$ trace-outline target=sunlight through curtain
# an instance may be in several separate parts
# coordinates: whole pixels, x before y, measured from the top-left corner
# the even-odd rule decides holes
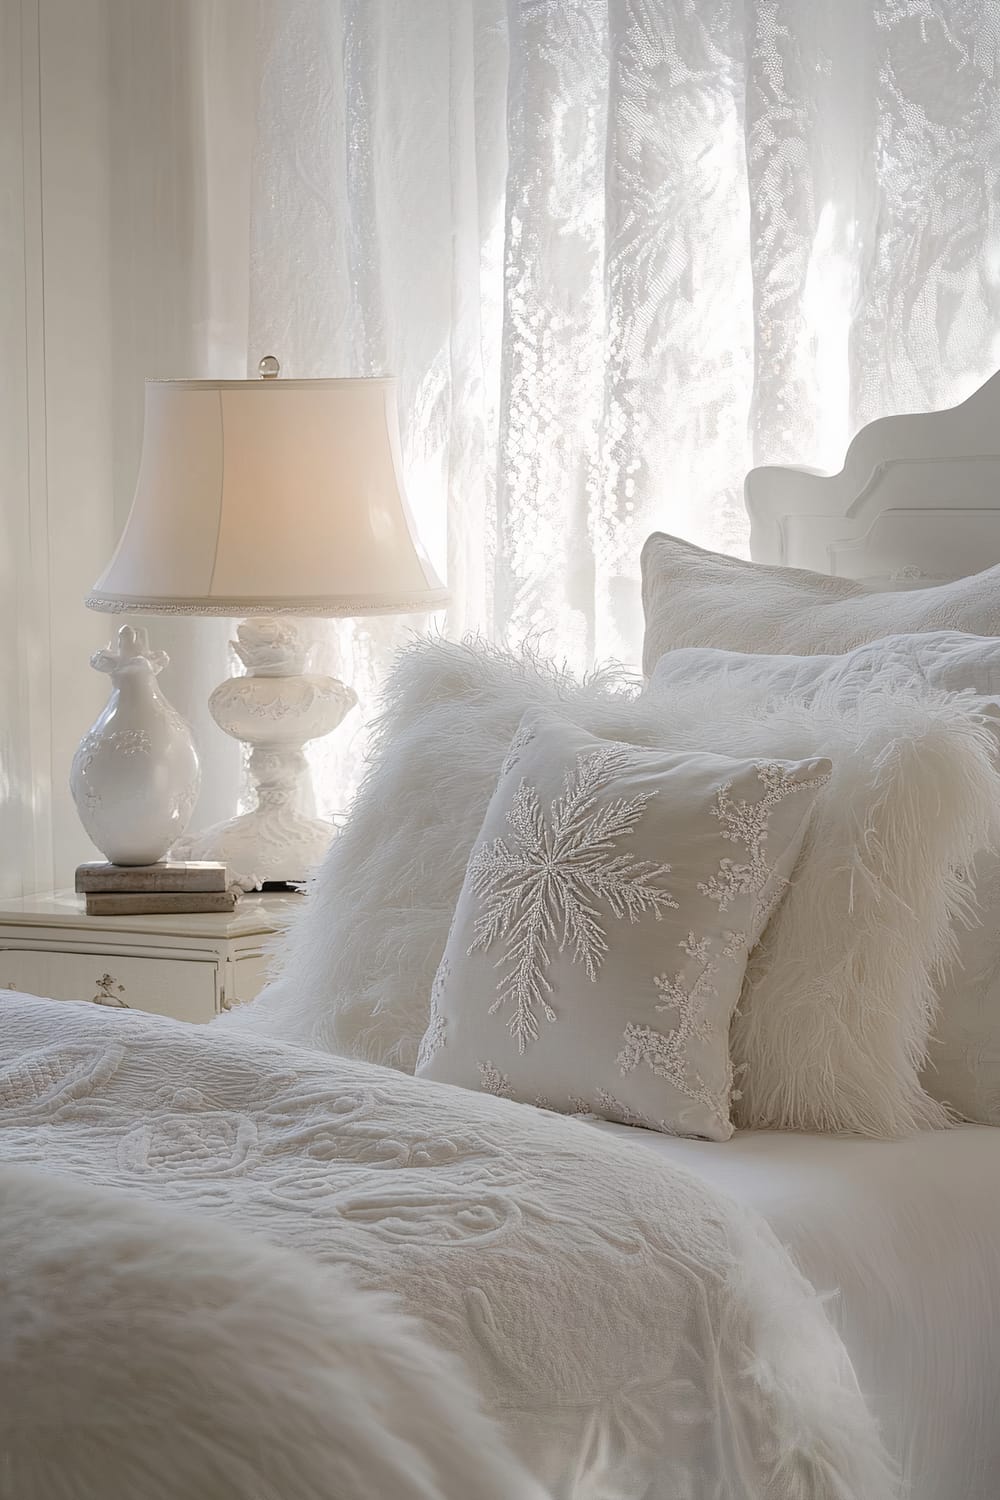
[[[409,486],[421,525],[455,593],[448,629],[478,628],[513,641],[528,637],[580,668],[609,655],[636,662],[641,630],[637,559],[644,535],[658,526],[725,550],[746,553],[748,527],[740,492],[747,467],[766,461],[838,466],[850,433],[877,415],[958,401],[1000,363],[1000,113],[997,109],[998,0],[841,0],[835,7],[804,0],[450,0],[292,0],[263,8],[252,229],[250,359],[276,351],[289,375],[395,371],[401,378]],[[406,623],[338,627],[329,662],[370,693],[385,652]]]

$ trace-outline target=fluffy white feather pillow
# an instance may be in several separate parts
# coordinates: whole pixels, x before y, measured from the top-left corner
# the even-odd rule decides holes
[[[954,950],[954,921],[968,906],[968,891],[958,872],[980,848],[1000,805],[993,735],[974,697],[887,682],[875,672],[820,684],[810,698],[772,698],[756,690],[741,691],[734,677],[723,692],[716,677],[652,684],[648,693],[669,708],[676,736],[683,724],[719,753],[757,754],[778,742],[788,757],[813,755],[820,744],[833,762],[833,776],[818,800],[791,888],[752,956],[730,1043],[742,1093],[733,1110],[737,1125],[897,1136],[948,1123],[948,1111],[920,1086],[936,1004],[936,978]]]
[[[863,646],[846,655],[755,655],[704,648],[687,648],[669,652],[660,659],[653,674],[653,691],[671,689],[695,677],[721,697],[753,695],[760,704],[788,695],[809,701],[819,684],[838,684],[844,697],[869,680],[975,692],[980,707],[995,717],[1000,706],[1000,640],[953,632],[929,632],[925,634],[895,635]],[[976,906],[974,920],[959,922],[955,929],[956,957],[937,984],[937,1012],[923,1081],[926,1091],[970,1120],[1000,1126],[1000,852],[989,846],[991,808],[984,808],[983,846],[966,875]]]

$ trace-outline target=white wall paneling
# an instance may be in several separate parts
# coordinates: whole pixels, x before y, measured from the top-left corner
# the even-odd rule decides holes
[[[141,438],[142,386],[145,375],[244,375],[246,368],[251,110],[256,6],[237,0],[0,0],[0,624],[6,644],[0,656],[0,895],[20,895],[64,883],[79,860],[93,856],[68,793],[67,777],[74,746],[106,697],[107,682],[89,669],[88,657],[118,623],[85,611],[82,598],[105,564],[130,501]],[[234,811],[239,781],[238,752],[211,723],[204,705],[209,691],[228,671],[225,622],[164,621],[152,629],[174,660],[163,686],[195,728],[207,774],[196,822],[212,821]]]

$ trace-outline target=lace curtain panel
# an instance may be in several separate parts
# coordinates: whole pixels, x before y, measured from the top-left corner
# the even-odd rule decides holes
[[[288,0],[263,9],[253,225],[251,356],[275,349],[296,376],[393,369],[401,376],[409,484],[421,526],[447,569],[455,600],[447,626],[532,639],[580,667],[606,655],[637,661],[641,622],[637,583],[639,545],[654,526],[745,554],[748,528],[740,493],[746,468],[761,461],[837,465],[851,432],[876,415],[959,400],[1000,363],[1000,111],[997,107],[998,0],[696,0],[421,0]],[[341,631],[340,649],[366,669],[393,630],[375,639],[367,628]]]

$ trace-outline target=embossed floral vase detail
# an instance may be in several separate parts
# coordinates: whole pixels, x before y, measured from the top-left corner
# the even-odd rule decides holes
[[[71,767],[70,787],[83,825],[89,837],[110,862],[121,865],[155,864],[186,829],[197,797],[200,781],[199,763],[188,726],[161,692],[155,678],[168,662],[165,652],[150,649],[146,630],[121,626],[116,642],[91,656],[92,667],[111,676],[112,690],[107,706],[80,742]]]

